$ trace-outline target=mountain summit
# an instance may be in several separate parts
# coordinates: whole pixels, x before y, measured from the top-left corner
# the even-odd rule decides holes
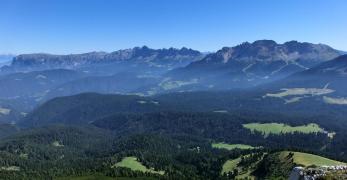
[[[323,61],[332,59],[338,56],[340,53],[327,45],[321,44],[301,43],[296,41],[290,41],[283,44],[278,44],[272,40],[259,40],[252,43],[246,42],[234,47],[225,47],[220,50],[215,54],[212,55],[205,58],[202,62],[209,62],[214,61],[225,63],[232,61],[247,61],[251,62],[260,61],[262,62],[283,61],[287,62],[300,61],[305,64],[313,64],[318,61]]]
[[[218,89],[251,87],[263,83],[279,79],[294,73],[308,69],[318,64],[338,57],[342,53],[326,45],[322,44],[303,43],[295,41],[290,41],[283,44],[279,44],[271,40],[259,40],[252,43],[245,42],[234,47],[225,47],[215,53],[210,54],[208,55],[200,61],[193,62],[189,65],[187,67],[179,69],[169,74],[170,78],[182,81],[185,81],[195,79],[199,81],[193,86],[200,85],[209,88],[213,87]]]

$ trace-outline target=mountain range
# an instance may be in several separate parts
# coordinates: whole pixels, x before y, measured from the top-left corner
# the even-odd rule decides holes
[[[27,111],[46,101],[56,97],[74,95],[81,93],[92,92],[108,94],[122,94],[151,95],[174,92],[209,91],[231,90],[260,87],[268,88],[265,92],[275,92],[285,88],[316,88],[320,89],[326,86],[334,88],[334,97],[325,98],[339,98],[338,102],[344,103],[345,96],[342,85],[345,79],[344,75],[345,71],[343,62],[344,56],[337,58],[342,52],[322,44],[303,43],[295,41],[291,41],[281,44],[271,40],[260,40],[252,43],[243,43],[234,47],[225,47],[214,53],[207,54],[187,48],[151,49],[145,46],[108,53],[102,52],[94,52],[82,54],[62,55],[38,54],[25,54],[14,57],[11,64],[1,68],[0,83],[0,102],[13,112]],[[294,99],[284,99],[289,102]],[[338,60],[329,61],[335,58]]]
[[[213,89],[226,89],[251,87],[283,78],[291,74],[305,70],[306,70],[318,64],[335,58],[342,54],[338,51],[326,45],[322,44],[301,43],[296,41],[290,41],[283,44],[278,44],[274,41],[270,40],[260,40],[252,43],[246,42],[234,47],[225,47],[215,53],[207,55],[206,57],[199,61],[194,62],[185,67],[181,68],[169,73],[168,77],[177,81],[189,81],[195,78],[196,82],[191,86],[201,86],[198,88]]]
[[[93,52],[82,54],[61,55],[41,54],[25,54],[16,56],[13,60],[10,66],[4,67],[0,70],[4,73],[36,71],[54,69],[73,69],[95,74],[111,75],[118,72],[127,71],[140,71],[144,73],[155,74],[163,71],[164,70],[169,70],[177,67],[186,65],[201,58],[204,55],[198,51],[186,48],[176,49],[172,48],[166,49],[151,49],[145,46],[141,47],[136,47],[131,49],[119,50],[111,53],[101,52]]]
[[[343,55],[330,61],[324,62],[307,70],[293,74],[283,79],[254,88],[244,90],[224,91],[188,92],[179,92],[166,94],[162,94],[146,97],[134,95],[106,95],[91,93],[87,93],[70,96],[55,98],[46,102],[37,108],[23,120],[23,124],[31,126],[40,126],[54,123],[75,124],[87,124],[99,119],[96,117],[106,117],[113,114],[122,113],[169,112],[167,111],[190,112],[222,112],[226,113],[235,111],[246,112],[267,113],[274,113],[279,112],[290,115],[291,113],[327,116],[332,114],[336,117],[343,117],[347,112],[344,105],[347,105],[346,81],[347,79],[347,55]],[[72,81],[77,89],[81,84]],[[318,112],[315,110],[319,108],[323,108]],[[122,82],[121,87],[127,82]]]

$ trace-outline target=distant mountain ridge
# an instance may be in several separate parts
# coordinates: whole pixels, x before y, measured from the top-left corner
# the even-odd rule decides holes
[[[206,63],[216,63],[218,62],[227,63],[232,60],[237,61],[296,61],[298,60],[305,61],[325,61],[330,59],[339,55],[338,51],[326,45],[322,44],[303,43],[296,41],[290,41],[283,44],[279,44],[272,40],[259,40],[252,43],[246,42],[241,44],[234,47],[225,47],[220,50],[214,54],[212,54],[199,63],[205,62]]]
[[[116,63],[118,65],[131,63],[131,66],[137,66],[144,65],[148,67],[165,68],[174,68],[181,65],[186,65],[193,61],[197,60],[203,56],[199,51],[186,48],[177,49],[173,48],[165,49],[151,49],[145,46],[141,47],[137,47],[130,49],[120,50],[109,53],[103,52],[93,52],[81,54],[60,55],[44,54],[43,53],[37,54],[24,54],[14,57],[11,65],[2,69],[3,72],[10,71],[10,72],[39,70],[56,69],[75,69],[84,68],[91,65],[108,64]]]
[[[293,77],[297,72],[309,72],[316,69],[317,64],[333,63],[336,61],[328,61],[339,56],[341,52],[323,44],[315,44],[292,41],[281,44],[271,40],[261,40],[251,43],[243,43],[234,47],[226,47],[214,53],[207,54],[187,48],[176,49],[172,48],[166,49],[151,49],[145,46],[108,53],[104,52],[94,52],[82,54],[64,55],[34,54],[20,55],[15,57],[11,65],[0,68],[0,98],[4,107],[26,113],[36,106],[52,98],[90,92],[108,94],[132,94],[150,96],[158,94],[176,92],[233,90],[257,87],[270,83],[273,87],[261,94],[274,93],[284,88],[316,88],[321,89],[327,85],[336,91],[328,97],[340,98],[338,103],[346,104],[347,96],[344,92],[345,76],[339,76],[347,71],[342,67],[338,68],[340,75],[330,75],[326,73],[311,73],[314,75],[301,75]],[[335,73],[330,65],[325,71],[329,70],[330,74]],[[278,79],[283,83],[277,83]]]
[[[9,65],[11,61],[15,55],[9,54],[0,54],[0,68],[6,65]]]
[[[0,54],[0,63],[6,62],[9,61],[14,57],[16,56],[12,54]]]

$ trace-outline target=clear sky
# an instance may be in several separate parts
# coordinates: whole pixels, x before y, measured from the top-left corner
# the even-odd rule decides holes
[[[111,51],[145,45],[154,48],[180,47],[184,46],[203,51],[215,51],[224,46],[233,46],[245,41],[251,42],[260,39],[272,39],[280,43],[291,40],[303,41],[317,43],[324,43],[341,50],[347,50],[347,0],[0,0],[0,53],[12,53],[16,54],[25,53],[43,52],[60,54],[77,53],[92,51]]]

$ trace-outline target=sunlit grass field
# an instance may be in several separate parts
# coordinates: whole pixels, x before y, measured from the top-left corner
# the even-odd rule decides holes
[[[260,132],[264,134],[264,136],[268,136],[270,134],[279,134],[284,133],[282,134],[289,133],[299,132],[302,133],[314,133],[323,132],[323,129],[319,127],[319,125],[312,123],[306,125],[298,126],[292,126],[281,123],[263,123],[265,124],[257,123],[250,123],[248,124],[244,124],[243,127],[248,129],[252,131],[256,131]]]
[[[241,160],[241,157],[231,160],[227,160],[223,165],[221,174],[222,172],[222,174],[224,173],[231,172],[235,169],[236,169],[238,164]]]
[[[134,171],[149,172],[149,173],[162,174],[160,175],[164,174],[164,171],[156,171],[152,169],[150,169],[146,167],[139,162],[136,157],[124,157],[121,162],[116,163],[113,167],[122,167],[129,168]]]
[[[293,159],[295,164],[301,165],[306,167],[309,166],[313,165],[318,166],[332,166],[341,165],[345,165],[345,163],[333,160],[316,155],[305,153],[297,152],[293,152],[294,154]],[[287,157],[290,152],[288,151],[284,151],[280,153],[280,158],[282,159],[286,157]]]
[[[225,149],[229,150],[238,149],[254,149],[255,147],[249,145],[241,144],[234,144],[218,143],[213,143],[212,146],[214,148]]]

